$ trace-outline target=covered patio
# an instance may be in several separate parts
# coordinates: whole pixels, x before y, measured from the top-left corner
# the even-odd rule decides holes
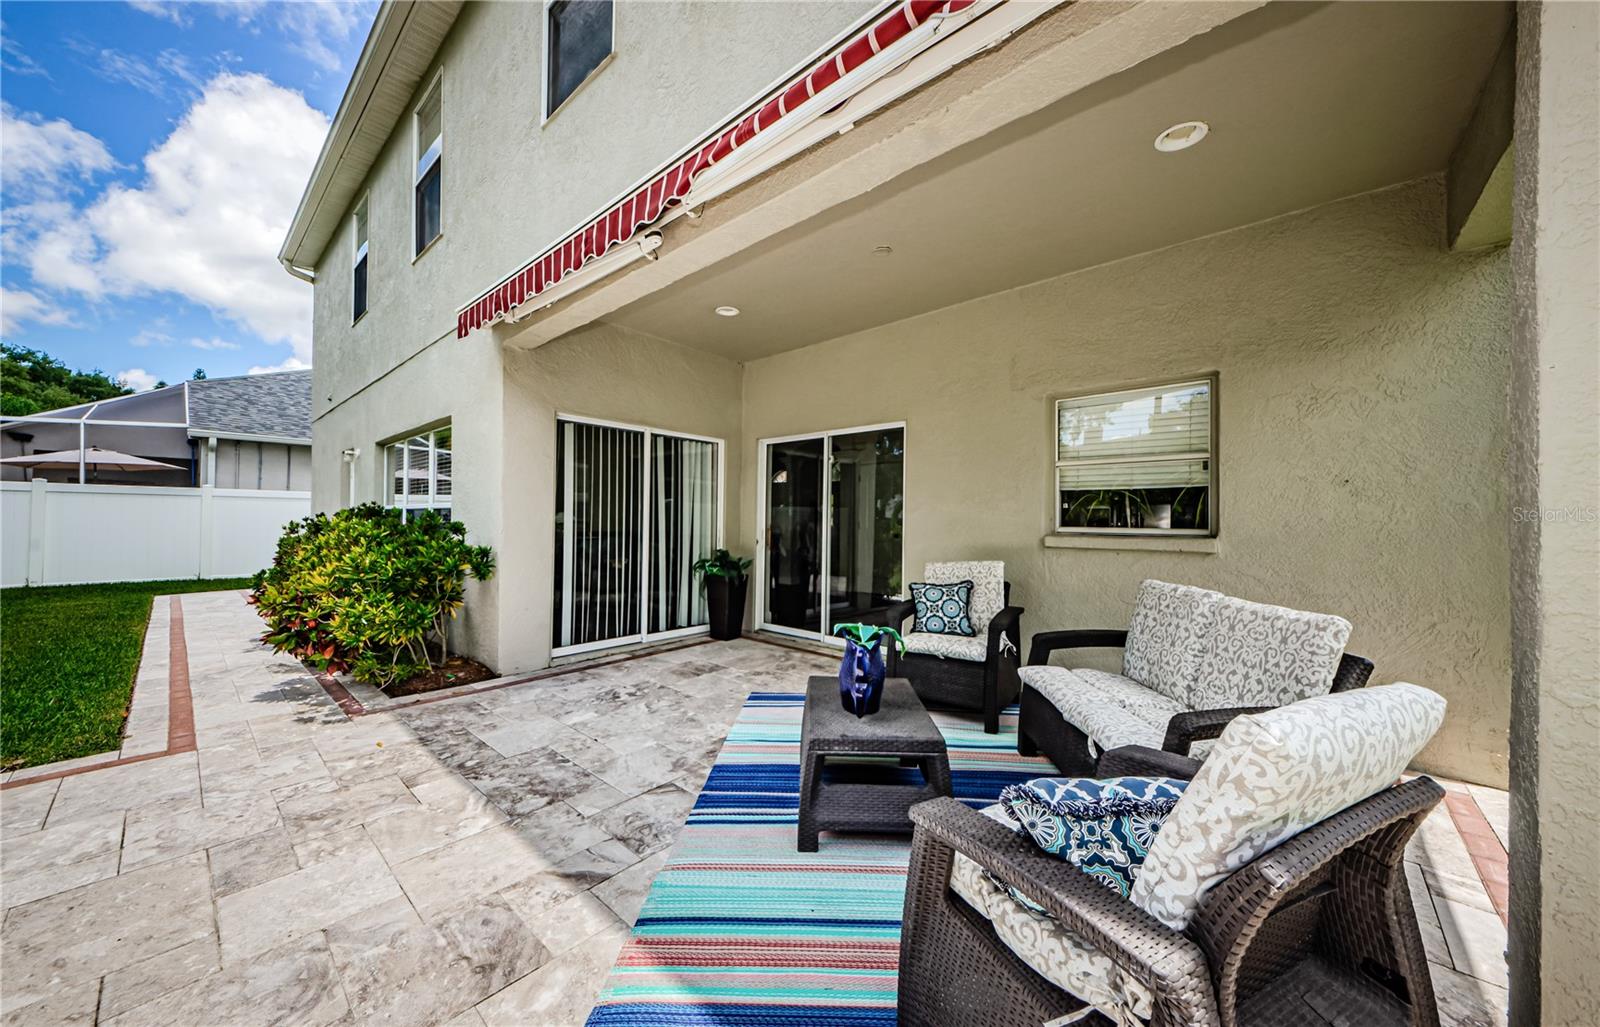
[[[610,1021],[666,987],[681,1001],[725,1002],[721,981],[762,946],[755,936],[716,957],[731,964],[661,977],[630,973],[632,947],[660,943],[664,924],[748,917],[739,880],[762,887],[761,912],[774,917],[796,902],[811,916],[831,903],[863,925],[882,901],[898,910],[907,845],[903,839],[830,839],[816,857],[793,854],[797,750],[784,734],[798,727],[797,693],[809,673],[829,673],[837,663],[780,639],[681,644],[631,658],[609,658],[532,680],[489,682],[469,693],[351,717],[303,668],[258,644],[259,621],[236,592],[181,596],[152,625],[136,697],[182,679],[170,694],[193,718],[189,743],[121,766],[40,767],[10,777],[0,794],[5,843],[5,1014],[9,1023],[330,1023],[573,1024]],[[1449,794],[1409,846],[1406,867],[1444,1023],[1463,1026],[1505,1023],[1504,922],[1476,866],[1481,837],[1506,838],[1504,792],[1449,781]],[[805,958],[825,981],[832,1013],[865,1021],[894,1016],[896,927],[857,928]],[[942,714],[960,793],[983,787],[978,770],[1006,765],[1024,775],[1046,767],[1014,753],[1014,710],[993,740],[972,717]],[[744,989],[742,1002],[792,1004],[808,987],[805,974],[786,973]],[[822,873],[844,855],[880,869],[853,886]],[[749,867],[767,835],[790,850],[786,867]],[[747,799],[754,780],[766,781],[759,817]],[[732,809],[748,822],[730,828]]]

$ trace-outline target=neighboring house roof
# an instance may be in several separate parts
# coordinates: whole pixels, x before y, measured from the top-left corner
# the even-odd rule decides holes
[[[63,423],[83,419],[92,424],[138,423],[148,427],[185,428],[188,437],[214,437],[305,444],[311,444],[311,369],[191,381],[157,389],[59,409],[6,417],[0,423],[8,430],[20,428],[30,421]],[[185,421],[178,423],[176,400],[182,397]]]
[[[311,440],[311,371],[306,369],[282,372],[188,382],[188,422],[190,436],[235,435]]]
[[[411,99],[461,8],[461,0],[385,0],[378,12],[279,253],[279,259],[291,273],[306,277],[298,268],[315,267],[398,121],[406,114]]]

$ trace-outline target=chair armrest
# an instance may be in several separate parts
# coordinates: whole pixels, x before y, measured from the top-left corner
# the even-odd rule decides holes
[[[1265,712],[1275,708],[1271,706],[1249,706],[1247,707],[1224,708],[1186,712],[1175,715],[1169,720],[1162,747],[1165,751],[1187,756],[1193,741],[1217,738],[1234,718],[1243,715]]]
[[[1034,636],[1028,661],[1028,665],[1042,665],[1047,663],[1052,652],[1063,649],[1121,647],[1126,644],[1127,630],[1089,629],[1076,629],[1039,633]]]
[[[1030,841],[951,798],[940,798],[914,805],[909,812],[917,833],[914,844],[934,842],[965,854],[1004,883],[1036,902],[1068,929],[1116,963],[1122,971],[1150,986],[1160,1004],[1163,994],[1179,1004],[1189,1000],[1206,1004],[1206,1010],[1191,1018],[1196,1022],[1217,1023],[1209,968],[1200,947],[1182,933],[1170,929],[1137,906],[1066,861],[1039,851]]]
[[[1020,618],[1024,611],[1023,607],[1009,606],[1004,609],[990,621],[987,634],[987,654],[993,660],[999,653],[1002,634],[1006,634],[1013,646],[1020,648]]]
[[[1364,687],[1374,669],[1373,661],[1347,652],[1341,656],[1330,692],[1339,692],[1352,690]]]
[[[1203,762],[1185,755],[1141,746],[1124,746],[1105,751],[1098,759],[1094,775],[1100,778],[1123,777],[1165,777],[1190,781],[1198,772]]]
[[[901,629],[905,621],[913,616],[915,612],[915,602],[908,599],[895,602],[879,612],[866,615],[862,622],[894,628],[897,630]]]

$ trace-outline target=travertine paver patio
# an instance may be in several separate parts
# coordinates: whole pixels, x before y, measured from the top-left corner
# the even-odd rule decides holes
[[[182,597],[197,750],[26,784],[17,776],[0,795],[0,974],[3,1024],[447,1023],[452,1025],[581,1024],[744,697],[752,690],[791,690],[826,659],[749,640],[692,646],[436,702],[350,718],[299,665],[253,642],[260,623],[236,592]],[[1503,1023],[1504,929],[1451,815],[1441,805],[1411,850],[1410,875],[1448,1024]],[[158,617],[147,644],[140,689],[165,684],[166,620]],[[1503,794],[1462,788],[1503,835]]]

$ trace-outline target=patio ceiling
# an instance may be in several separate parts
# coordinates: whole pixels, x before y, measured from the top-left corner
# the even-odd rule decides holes
[[[607,316],[613,324],[748,361],[847,334],[973,298],[1444,170],[1510,24],[1509,5],[1469,3],[1313,5],[1273,3],[936,160]],[[1212,135],[1192,150],[1162,155],[1151,144],[1158,131],[1190,118],[1208,121]],[[721,304],[740,308],[739,317],[714,316]]]

